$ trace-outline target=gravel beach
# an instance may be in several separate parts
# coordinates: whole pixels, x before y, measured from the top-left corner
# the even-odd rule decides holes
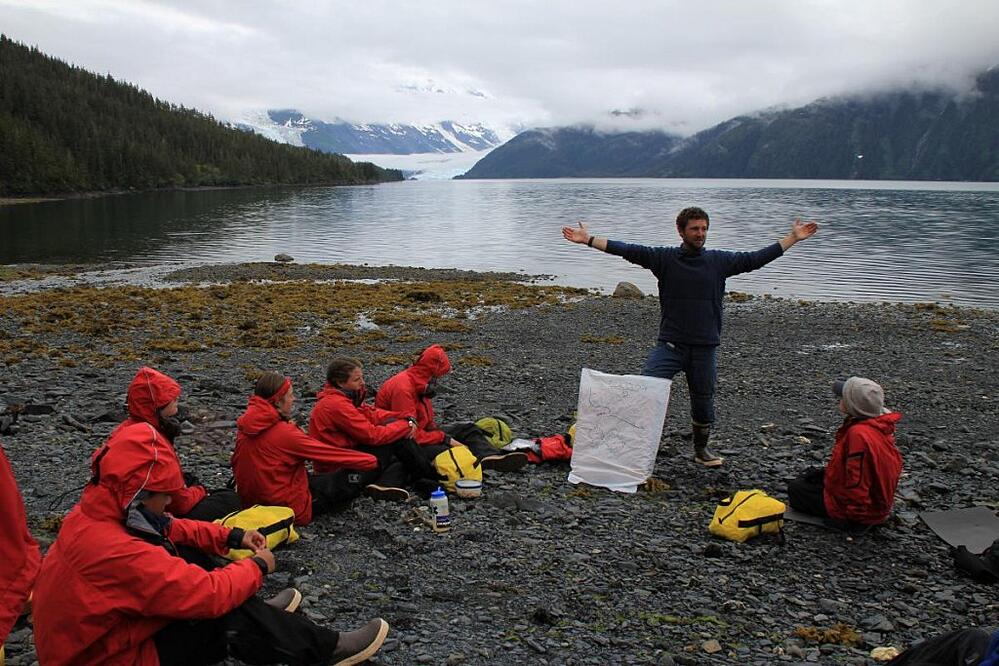
[[[654,477],[660,481],[632,496],[567,483],[568,466],[542,465],[507,474],[487,473],[481,499],[450,498],[454,527],[443,535],[425,529],[410,506],[359,498],[345,513],[317,518],[294,545],[277,551],[278,569],[266,582],[269,593],[293,583],[305,594],[302,613],[345,630],[379,615],[391,624],[389,639],[372,664],[867,664],[874,646],[903,646],[956,627],[999,625],[998,589],[974,582],[955,571],[947,546],[923,525],[918,512],[983,505],[999,510],[999,312],[935,305],[819,303],[735,296],[726,304],[713,447],[727,462],[715,471],[693,464],[686,382],[675,381]],[[639,373],[658,326],[657,298],[626,299],[522,282],[523,276],[400,268],[254,264],[203,267],[175,273],[173,289],[71,287],[0,297],[0,418],[11,405],[26,405],[9,433],[0,435],[23,492],[33,533],[46,546],[87,478],[88,457],[122,417],[125,389],[139,365],[151,365],[179,380],[193,430],[176,441],[183,464],[211,488],[225,485],[236,424],[260,370],[279,370],[295,381],[299,423],[306,423],[329,358],[343,354],[361,358],[369,386],[378,386],[431,342],[446,345],[456,370],[442,381],[436,404],[444,423],[501,415],[521,438],[564,432],[573,420],[581,367],[622,374]],[[739,488],[760,488],[786,500],[786,482],[805,467],[825,463],[840,419],[830,388],[832,379],[855,373],[882,383],[888,405],[904,414],[897,437],[906,464],[890,523],[859,536],[788,522],[785,546],[766,536],[741,545],[713,538],[706,529],[718,499]],[[30,629],[21,629],[7,641],[7,664],[35,663]]]

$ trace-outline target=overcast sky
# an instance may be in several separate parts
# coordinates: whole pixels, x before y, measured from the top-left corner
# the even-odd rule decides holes
[[[232,120],[264,108],[295,108],[320,119],[342,118],[358,122],[429,122],[446,119],[527,126],[612,122],[611,111],[643,110],[641,117],[615,116],[618,128],[659,127],[688,134],[735,115],[775,106],[803,104],[822,96],[915,84],[967,87],[970,74],[999,63],[999,0],[699,0],[537,0],[478,0],[259,2],[196,0],[0,0],[0,32],[70,63],[138,85],[158,97]]]

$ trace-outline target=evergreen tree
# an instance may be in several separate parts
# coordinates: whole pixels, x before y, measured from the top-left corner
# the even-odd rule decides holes
[[[162,101],[135,86],[114,80],[110,75],[99,76],[45,55],[36,48],[29,48],[0,34],[0,196],[133,189],[284,184],[363,184],[402,179],[399,171],[382,169],[368,163],[355,164],[345,157],[277,143],[224,125],[209,115]]]

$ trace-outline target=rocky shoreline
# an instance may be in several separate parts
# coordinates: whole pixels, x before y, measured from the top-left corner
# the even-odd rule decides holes
[[[698,468],[690,459],[688,398],[682,378],[675,383],[653,485],[631,497],[566,483],[567,467],[545,465],[487,478],[483,498],[451,501],[455,527],[443,536],[425,530],[411,507],[360,499],[346,512],[318,519],[296,544],[278,552],[279,570],[267,581],[270,592],[295,583],[305,595],[304,613],[343,629],[379,614],[393,625],[380,664],[752,664],[795,663],[866,664],[872,647],[906,644],[951,628],[999,625],[995,590],[958,575],[944,544],[919,521],[917,512],[985,504],[999,509],[999,312],[926,305],[820,303],[737,297],[726,305],[714,446],[728,459],[720,471]],[[235,419],[244,407],[256,374],[270,368],[289,374],[296,384],[300,422],[306,422],[328,358],[337,353],[361,357],[369,383],[377,386],[432,341],[445,344],[455,366],[437,398],[445,422],[495,415],[507,417],[519,437],[563,432],[572,421],[581,367],[617,373],[638,373],[656,333],[659,306],[655,298],[619,299],[571,289],[524,284],[525,276],[414,269],[257,264],[207,267],[174,274],[176,289],[77,286],[0,297],[0,405],[25,404],[12,433],[0,435],[24,493],[32,531],[46,544],[86,480],[87,458],[120,418],[126,385],[140,364],[150,364],[179,379],[194,430],[177,441],[181,459],[210,487],[225,484]],[[705,529],[718,499],[733,489],[759,487],[784,499],[786,479],[826,458],[839,422],[829,381],[849,373],[869,376],[884,384],[889,405],[905,413],[898,435],[906,466],[892,522],[861,537],[791,523],[783,548],[769,538],[738,544],[716,540]],[[8,664],[34,663],[30,631],[21,629],[8,640]]]

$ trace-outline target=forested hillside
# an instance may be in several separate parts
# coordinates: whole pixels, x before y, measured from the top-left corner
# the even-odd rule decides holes
[[[156,99],[137,87],[69,65],[0,35],[0,196],[181,187],[280,184],[355,184],[402,179],[398,171],[385,170],[368,163],[353,163],[345,157],[281,144],[224,125],[210,116]]]

